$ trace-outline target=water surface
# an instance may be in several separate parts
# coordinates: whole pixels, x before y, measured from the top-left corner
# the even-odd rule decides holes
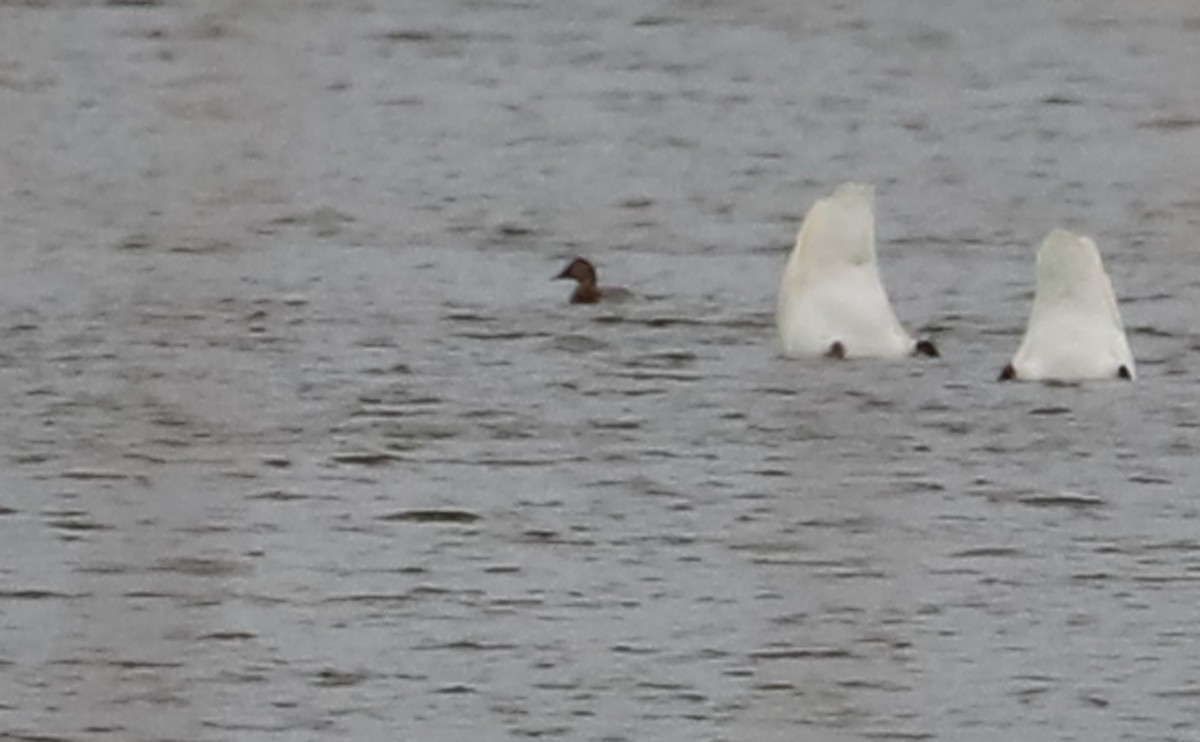
[[[978,9],[934,3],[348,2],[99,3],[0,3],[0,375],[8,406],[0,428],[0,738],[51,740],[496,739],[667,740],[1193,740],[1200,711],[1197,407],[1195,385],[1200,156],[1200,11],[1191,2],[1018,2]],[[900,320],[941,345],[943,360],[885,364],[784,361],[775,350],[772,315],[777,278],[805,208],[847,178],[876,182],[881,265]],[[1019,339],[1032,293],[1034,245],[1056,225],[1092,233],[1106,257],[1139,363],[1137,384],[995,384]],[[641,295],[621,306],[569,307],[569,286],[548,280],[575,253],[593,258],[603,279]]]

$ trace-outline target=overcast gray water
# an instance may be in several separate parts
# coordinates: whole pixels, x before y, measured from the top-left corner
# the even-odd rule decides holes
[[[1200,281],[1200,6],[1192,1],[941,2],[329,1],[0,2],[0,463],[0,740],[140,740],[1200,740],[1200,554],[1196,302]],[[777,280],[805,210],[848,179],[876,183],[881,270],[902,323],[939,343],[944,358],[888,363],[783,360],[775,345],[773,313]],[[1057,225],[1094,235],[1113,279],[1139,368],[1136,384],[996,384],[1027,319],[1036,243]],[[569,285],[549,279],[578,253],[639,299],[614,306],[568,306]]]

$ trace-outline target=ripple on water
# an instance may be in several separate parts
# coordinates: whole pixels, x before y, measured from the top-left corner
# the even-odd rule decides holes
[[[377,516],[377,520],[392,522],[411,522],[415,523],[454,524],[471,523],[480,520],[482,516],[477,513],[467,510],[444,508],[437,509],[420,509],[404,510]]]
[[[372,678],[372,674],[365,671],[342,670],[329,667],[318,670],[312,677],[312,685],[325,688],[340,687],[351,687],[363,684]]]
[[[326,500],[337,500],[337,496],[312,494],[286,489],[271,489],[245,495],[248,501],[257,501],[278,502],[282,503],[321,499]]]
[[[202,577],[225,577],[249,573],[252,568],[251,563],[246,561],[211,557],[202,557],[180,556],[159,559],[149,567],[149,571],[174,573],[184,575]]]
[[[1032,507],[1047,508],[1057,507],[1080,510],[1090,510],[1106,506],[1108,503],[1104,498],[1084,493],[1068,491],[1062,491],[1053,493],[1044,493],[1036,492],[1019,495],[1014,499],[1020,504]]]
[[[87,597],[87,593],[74,594],[61,592],[53,590],[36,588],[20,588],[16,589],[0,589],[0,599],[7,600],[33,601],[48,600],[68,600],[83,597]]]
[[[555,336],[546,346],[550,349],[564,351],[564,352],[581,354],[594,353],[610,348],[610,344],[590,336],[577,334]]]

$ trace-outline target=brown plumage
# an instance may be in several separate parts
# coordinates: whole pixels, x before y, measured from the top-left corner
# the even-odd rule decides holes
[[[575,258],[554,278],[559,279],[574,279],[578,284],[570,299],[572,304],[590,304],[602,301],[617,301],[627,299],[632,296],[630,292],[622,288],[606,287],[598,287],[595,267],[588,260],[581,258]]]

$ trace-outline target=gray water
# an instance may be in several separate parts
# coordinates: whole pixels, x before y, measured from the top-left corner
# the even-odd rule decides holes
[[[568,2],[91,2],[0,2],[0,389],[0,740],[1192,740],[1200,738],[1200,529],[1195,304],[1200,284],[1200,7],[1192,2]],[[771,317],[778,276],[806,207],[848,178],[876,182],[881,267],[899,317],[942,347],[942,360],[879,364],[788,361],[777,354]],[[1139,366],[1137,384],[995,384],[1020,337],[1032,292],[1033,246],[1056,225],[1093,234],[1107,259]],[[632,304],[575,308],[553,275],[575,253],[593,258],[604,281],[639,293]]]

